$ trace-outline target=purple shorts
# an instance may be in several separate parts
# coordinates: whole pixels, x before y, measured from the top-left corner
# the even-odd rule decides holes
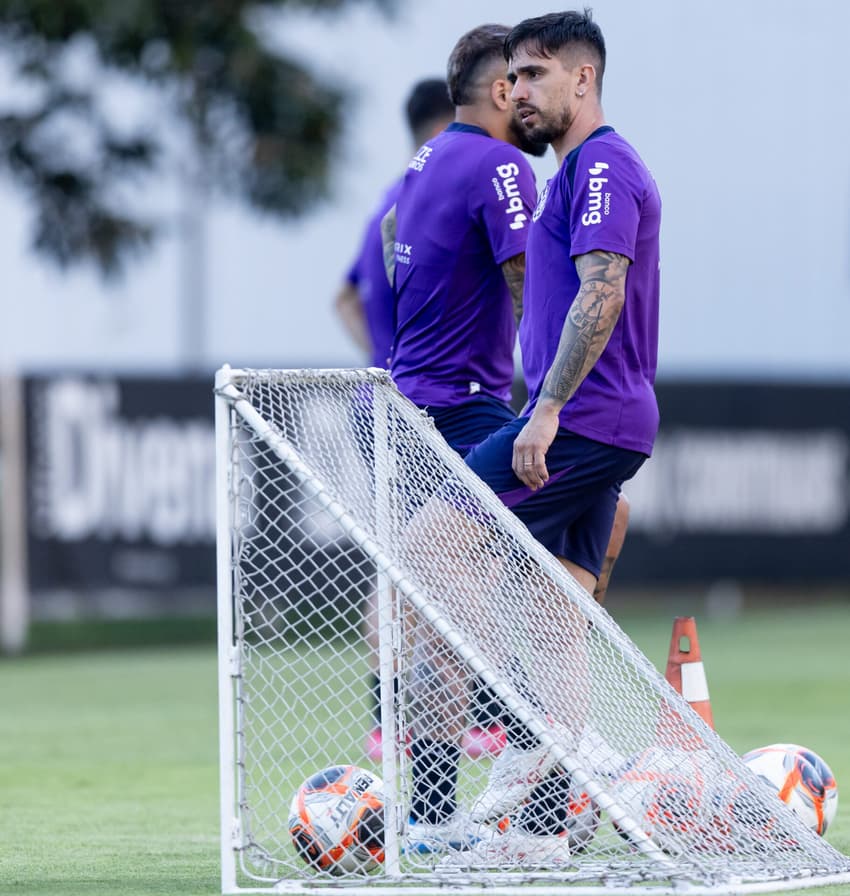
[[[493,433],[516,418],[516,414],[506,402],[490,396],[480,395],[453,406],[445,407],[425,407],[426,412],[433,419],[437,429],[443,436],[450,447],[463,456]]]
[[[622,483],[634,476],[646,458],[644,454],[595,441],[560,428],[545,457],[550,479],[542,488],[533,492],[517,478],[512,469],[513,443],[529,418],[521,417],[501,427],[466,456],[466,463],[526,525],[534,537],[553,554],[568,560],[598,577],[604,559]]]

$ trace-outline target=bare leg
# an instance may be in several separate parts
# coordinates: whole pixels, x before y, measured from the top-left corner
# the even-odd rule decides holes
[[[406,630],[414,617],[415,635],[408,693],[413,764],[411,813],[414,820],[430,825],[449,823],[457,807],[456,795],[462,735],[466,727],[469,698],[470,671],[435,629],[424,621],[412,605],[407,605],[405,614]],[[401,552],[402,561],[412,575],[440,600],[450,598],[452,622],[461,630],[475,635],[492,630],[482,600],[498,582],[499,565],[486,557],[483,547],[488,532],[446,503],[436,499],[420,509],[405,531]]]
[[[414,738],[426,738],[437,741],[457,743],[465,728],[469,698],[468,691],[469,676],[464,666],[457,662],[454,652],[426,623],[420,623],[414,648],[411,674],[410,695],[411,732]]]
[[[630,509],[629,499],[621,492],[617,505],[615,516],[609,541],[598,580],[592,593],[595,599],[599,604],[603,604],[606,596],[611,574],[615,563],[619,556],[624,542],[629,521]]]
[[[369,672],[377,675],[378,669],[379,634],[378,617],[378,591],[373,587],[366,599],[366,605],[363,616],[361,632],[369,652]]]
[[[598,587],[598,581],[595,575],[579,566],[573,562],[562,557],[558,557],[559,563],[572,575],[585,591],[595,596],[596,591]]]

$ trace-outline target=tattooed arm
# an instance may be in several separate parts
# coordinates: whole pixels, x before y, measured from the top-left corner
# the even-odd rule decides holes
[[[557,431],[559,412],[575,392],[603,352],[619,317],[625,300],[625,280],[630,260],[625,256],[611,252],[594,251],[577,257],[575,262],[580,281],[579,290],[570,308],[564,324],[555,358],[544,381],[540,396],[530,419],[514,443],[513,468],[518,478],[532,489],[541,487],[548,478],[545,455]]]
[[[541,398],[557,405],[558,412],[574,393],[603,352],[621,312],[625,297],[625,279],[630,260],[624,256],[609,252],[593,252],[577,257],[575,261],[580,280],[579,290],[565,321],[555,359],[544,381]]]
[[[396,205],[394,204],[388,211],[382,219],[380,228],[381,232],[383,251],[384,265],[389,284],[394,285],[395,256],[396,214]]]
[[[513,307],[515,319],[518,324],[522,316],[523,308],[523,291],[525,268],[525,253],[520,253],[502,263],[501,268],[512,298]]]

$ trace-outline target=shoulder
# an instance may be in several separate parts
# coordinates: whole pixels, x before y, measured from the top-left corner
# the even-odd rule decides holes
[[[633,146],[624,138],[615,131],[611,130],[595,138],[589,139],[577,148],[574,158],[565,161],[572,161],[572,169],[564,172],[571,182],[578,180],[585,182],[594,179],[605,178],[607,182],[613,179],[632,182],[636,185],[644,183],[652,177],[647,167]],[[565,164],[565,168],[571,168]]]
[[[404,180],[403,176],[397,178],[394,182],[387,187],[382,197],[379,207],[388,209],[396,202],[401,191]]]
[[[504,164],[515,166],[518,173],[529,174],[533,177],[533,170],[526,156],[516,147],[501,140],[486,138],[486,144],[482,148],[480,155],[480,164],[491,167]]]
[[[490,139],[486,148],[479,157],[476,172],[476,180],[483,184],[491,185],[500,200],[503,194],[511,195],[517,190],[529,202],[533,204],[537,194],[535,174],[526,156],[514,146],[499,140]]]
[[[401,193],[404,181],[404,177],[400,177],[389,186],[385,191],[375,210],[375,217],[382,218],[397,202]]]
[[[390,185],[384,192],[377,203],[373,208],[366,222],[365,230],[380,230],[380,224],[387,212],[397,203],[401,190],[403,178],[399,178]]]

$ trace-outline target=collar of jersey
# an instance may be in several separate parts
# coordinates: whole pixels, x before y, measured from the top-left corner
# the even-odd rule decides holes
[[[483,135],[488,137],[492,136],[484,129],[474,125],[458,122],[452,122],[446,127],[446,131],[455,132],[473,133]]]
[[[613,127],[609,125],[602,125],[586,137],[584,141],[575,148],[568,154],[567,159],[568,163],[577,156],[579,151],[583,146],[587,142],[606,133],[614,131]]]
[[[595,130],[578,146],[570,152],[564,160],[563,167],[565,168],[568,181],[572,187],[574,181],[579,152],[584,144],[597,137],[614,130],[613,126],[607,125],[603,125]]]

